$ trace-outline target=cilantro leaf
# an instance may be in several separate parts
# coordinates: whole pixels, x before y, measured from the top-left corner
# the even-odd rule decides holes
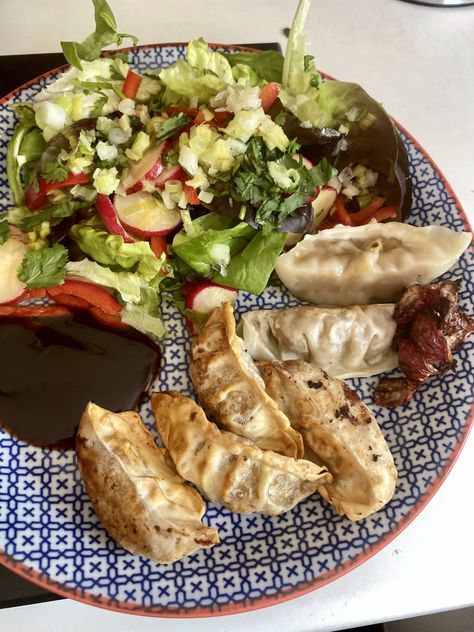
[[[314,166],[310,171],[313,182],[316,186],[321,186],[325,184],[331,180],[339,171],[331,165],[329,161],[325,158],[323,158],[318,165]]]
[[[24,282],[28,288],[32,288],[53,287],[63,282],[65,275],[65,266],[68,260],[68,253],[65,247],[59,244],[55,244],[54,246],[40,250],[31,251],[26,254],[21,265],[18,276],[20,280]]]
[[[47,183],[60,182],[67,178],[68,172],[66,168],[60,162],[56,161],[50,161],[45,167],[42,174]]]
[[[92,118],[96,118],[100,116],[102,112],[102,110],[104,106],[107,102],[108,101],[108,97],[104,94],[100,93],[101,96],[95,101],[94,106],[89,115]]]
[[[308,205],[308,200],[313,198],[316,187],[326,184],[337,172],[325,158],[318,165],[310,169],[305,166],[302,159],[295,156],[300,147],[297,141],[292,141],[284,153],[277,149],[272,150],[268,149],[262,138],[254,137],[249,142],[245,153],[239,164],[235,170],[231,193],[233,199],[244,203],[244,208],[250,205],[249,215],[261,226],[279,227],[300,208]],[[274,180],[274,173],[270,176],[270,166],[272,162],[281,165],[283,174],[287,171],[289,181],[293,182],[290,188],[286,190],[282,187],[280,182]]]

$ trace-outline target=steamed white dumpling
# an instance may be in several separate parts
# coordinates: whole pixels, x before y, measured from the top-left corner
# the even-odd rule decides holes
[[[380,223],[374,222],[358,227],[336,226],[315,235],[308,235],[291,250],[279,256],[275,268],[280,280],[296,297],[316,304],[342,306],[380,302],[396,302],[401,296],[404,286],[416,283],[426,284],[450,269],[471,242],[471,233],[459,232],[440,226],[417,227],[398,222]]]
[[[257,310],[243,314],[240,326],[240,331],[248,351],[254,360],[303,360],[325,371],[333,377],[343,378],[373,375],[395,368],[398,364],[397,352],[391,346],[397,323],[392,319],[394,304],[376,304],[372,305],[331,308],[323,308],[312,306],[301,306],[278,310]]]

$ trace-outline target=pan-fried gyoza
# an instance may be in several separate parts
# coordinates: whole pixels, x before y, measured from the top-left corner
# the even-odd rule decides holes
[[[355,392],[338,379],[329,377],[325,372],[302,361],[289,360],[284,362],[271,361],[256,363],[262,372],[267,390],[289,418],[293,426],[303,435],[306,451],[305,456],[328,468],[333,476],[333,481],[320,487],[318,491],[341,513],[356,521],[367,516],[379,509],[390,500],[393,494],[397,475],[392,456],[374,416]]]
[[[231,306],[224,303],[211,314],[205,325],[193,340],[191,353],[190,374],[203,408],[219,426],[252,441],[261,448],[296,458],[303,455],[303,447],[301,435],[292,428],[288,419],[265,391],[263,382],[252,360],[235,331],[235,322]]]
[[[165,450],[158,447],[136,412],[113,413],[89,402],[82,417],[77,436],[77,458],[87,492],[101,523],[115,540],[130,552],[147,557],[159,563],[171,563],[202,548],[207,548],[219,542],[217,531],[202,524],[201,519],[206,507],[197,491],[182,480]]]
[[[262,450],[251,442],[230,433],[222,433],[207,419],[203,410],[191,399],[177,392],[164,393],[153,393],[152,398],[152,408],[155,415],[158,431],[180,475],[198,486],[210,501],[221,503],[232,511],[239,513],[259,512],[276,515],[286,511],[311,494],[322,484],[330,482],[332,478],[324,466],[319,466],[306,460],[297,460],[269,451]]]

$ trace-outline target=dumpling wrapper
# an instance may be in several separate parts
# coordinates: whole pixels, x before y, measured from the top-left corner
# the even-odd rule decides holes
[[[290,419],[295,428],[302,433],[306,449],[306,457],[326,466],[333,476],[333,481],[318,488],[319,493],[335,507],[340,514],[344,514],[352,520],[359,520],[377,511],[393,497],[397,475],[392,456],[374,416],[356,393],[338,379],[329,377],[326,373],[302,361],[289,361],[283,362],[259,362],[258,366],[262,373],[267,389]]]
[[[314,235],[308,235],[292,249],[277,258],[275,269],[281,281],[296,297],[316,304],[337,306],[358,305],[381,302],[397,302],[400,298],[404,287],[413,283],[427,284],[451,268],[471,242],[473,234],[466,232],[459,232],[440,226],[417,227],[403,223],[394,222],[380,223],[374,222],[366,225],[355,227],[339,225]]]
[[[89,402],[81,419],[76,440],[78,462],[88,495],[101,523],[113,538],[126,550],[160,563],[171,563],[200,549],[210,547],[219,542],[217,531],[202,524],[201,519],[206,507],[199,494],[180,477],[165,450],[158,447],[136,412],[113,413]]]
[[[232,511],[238,513],[260,512],[271,515],[277,515],[289,510],[312,493],[322,484],[332,479],[326,468],[304,460],[297,460],[269,451],[262,450],[248,440],[229,433],[221,433],[216,426],[207,419],[204,412],[193,400],[175,392],[165,393],[153,393],[152,398],[152,409],[155,415],[158,431],[180,475],[200,488],[210,501],[222,504]]]
[[[337,308],[323,308],[312,306],[301,306],[278,310],[256,310],[243,314],[239,327],[248,352],[254,360],[279,360],[300,359],[322,369],[332,376],[340,378],[370,376],[398,367],[398,356],[392,345],[396,324],[392,317],[395,304],[376,304],[365,306],[356,306]]]
[[[303,455],[303,444],[301,436],[292,428],[288,419],[278,408],[277,404],[266,394],[263,381],[252,359],[245,349],[243,342],[236,334],[232,307],[227,303],[223,303],[219,308],[215,309],[204,326],[193,340],[191,350],[190,375],[203,408],[220,427],[251,440],[262,449],[270,450],[295,458]]]

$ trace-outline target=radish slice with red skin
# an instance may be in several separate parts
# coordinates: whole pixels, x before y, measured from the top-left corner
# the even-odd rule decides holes
[[[172,179],[175,180],[183,180],[188,178],[182,168],[178,165],[174,165],[164,170],[154,181],[155,188],[163,188],[166,182],[167,181]]]
[[[183,289],[183,294],[185,301],[185,308],[204,315],[209,315],[224,302],[229,302],[232,306],[236,302],[238,290],[230,287],[216,284],[210,281],[205,281],[195,284],[187,284]],[[191,333],[195,334],[199,329],[198,325],[188,320],[187,323]]]
[[[159,145],[148,149],[140,160],[126,171],[122,177],[122,185],[129,194],[141,190],[143,181],[154,181],[165,169],[162,159],[162,155],[170,147],[169,142],[165,141]]]
[[[121,236],[126,243],[133,243],[135,240],[129,235],[120,221],[113,203],[107,195],[98,194],[96,200],[96,208],[107,230],[112,234]]]
[[[24,257],[28,251],[27,245],[20,239],[10,236],[0,247],[0,259],[2,263],[2,267],[0,275],[0,304],[5,304],[14,303],[20,300],[26,293],[26,286],[18,277],[18,273]]]
[[[324,221],[336,200],[337,194],[336,190],[331,186],[323,186],[320,190],[316,198],[312,203],[314,215],[313,224],[309,232],[315,230],[318,225]]]
[[[313,169],[314,165],[310,159],[299,153],[295,153],[292,157],[296,160],[302,162],[303,166],[305,166],[308,170]]]
[[[155,235],[165,235],[176,229],[181,223],[181,215],[178,209],[168,209],[161,201],[154,197],[151,193],[141,191],[125,196],[116,195],[114,199],[115,208],[119,219],[122,225],[133,234],[141,238],[148,239]]]

